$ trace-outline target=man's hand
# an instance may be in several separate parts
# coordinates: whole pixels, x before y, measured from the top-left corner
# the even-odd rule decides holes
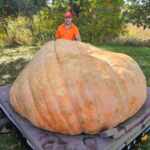
[[[79,33],[75,38],[77,42],[78,41],[81,41],[81,38]]]

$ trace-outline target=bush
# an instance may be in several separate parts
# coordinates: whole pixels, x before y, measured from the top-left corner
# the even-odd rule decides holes
[[[43,8],[42,10],[37,13],[37,14],[32,16],[31,18],[23,16],[13,17],[9,17],[5,19],[5,24],[0,24],[0,45],[5,45],[3,46],[10,45],[8,46],[15,45],[26,45],[37,44],[41,44],[47,41],[48,40],[52,39],[55,31],[54,22],[52,16],[53,18],[52,12],[51,14],[50,9],[46,8]]]
[[[100,1],[96,0],[98,1],[89,1],[84,3],[80,16],[77,21],[77,23],[79,27],[83,41],[89,42],[95,44],[97,44],[104,43],[113,39],[119,35],[122,31],[123,24],[124,22],[123,17],[121,14],[121,9],[123,6],[123,2],[122,0],[120,1],[117,0],[113,2],[111,1],[103,1],[105,0]]]
[[[52,25],[52,17],[49,9],[45,8],[44,8],[35,15],[33,15],[32,22],[32,30],[34,38],[34,42],[37,43],[42,43],[50,39],[51,39],[52,35],[52,31],[53,32],[51,27]]]
[[[6,19],[7,25],[7,37],[8,35],[7,39],[8,45],[12,45],[16,44],[23,45],[28,45],[32,44],[33,39],[31,29],[31,21],[30,19],[26,17],[18,16],[17,18],[9,17]]]
[[[6,40],[7,42],[7,37],[6,26],[4,22],[0,22],[0,47],[3,47],[8,44],[7,43]]]
[[[125,30],[125,34],[121,35],[113,40],[112,43],[123,45],[132,46],[141,46],[150,47],[150,29],[144,29],[141,27],[134,26],[133,24],[126,24],[124,30]]]

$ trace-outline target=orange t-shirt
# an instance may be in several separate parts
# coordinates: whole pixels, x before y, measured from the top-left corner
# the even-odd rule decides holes
[[[63,24],[59,26],[57,30],[55,35],[56,39],[61,39],[59,38],[63,39],[70,40],[75,40],[76,36],[79,35],[79,31],[76,25],[72,24],[70,28],[66,28],[64,24]]]

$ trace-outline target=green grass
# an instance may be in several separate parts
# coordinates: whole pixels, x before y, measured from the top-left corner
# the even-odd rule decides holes
[[[15,132],[15,130],[12,130],[11,133],[7,134],[1,134],[0,137],[0,150],[26,150],[25,145],[23,145],[21,140],[19,138]]]
[[[23,47],[0,49],[0,85],[4,85],[8,83],[12,83],[14,81],[18,74],[31,59],[39,48],[37,47],[21,46]],[[146,77],[147,81],[147,85],[150,86],[150,48],[144,47],[133,47],[129,46],[111,45],[103,45],[102,48],[116,52],[120,52],[125,53],[129,55],[137,61],[144,73]],[[11,129],[11,133],[7,134],[0,134],[0,150],[26,150],[26,149],[21,142],[21,140],[16,136],[18,135],[14,129]],[[135,149],[138,150],[149,150],[150,148],[150,138],[148,138],[148,140],[144,143],[138,143]]]
[[[29,46],[21,46],[23,47],[10,48],[0,49],[0,85],[2,85],[6,84],[11,83],[14,81],[18,74],[23,68],[26,64],[27,63],[31,60],[33,56],[39,47]]]

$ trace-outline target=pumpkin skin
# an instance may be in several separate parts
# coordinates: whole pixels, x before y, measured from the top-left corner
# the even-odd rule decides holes
[[[10,102],[15,111],[27,119],[33,124],[38,127],[54,132],[73,135],[83,133],[93,134],[106,129],[112,128],[135,114],[139,110],[146,100],[146,81],[143,73],[136,62],[130,57],[124,54],[116,53],[103,50],[82,42],[62,40],[47,42],[37,53],[33,59],[23,70],[19,75],[13,84],[10,91]]]

